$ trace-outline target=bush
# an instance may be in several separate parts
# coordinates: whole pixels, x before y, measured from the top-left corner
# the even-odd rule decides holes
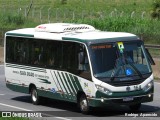
[[[151,12],[151,17],[155,19],[158,18],[156,19],[160,19],[160,0],[156,0],[155,2],[154,0],[153,6],[153,10]]]
[[[61,4],[67,4],[67,0],[61,0]]]
[[[9,14],[5,16],[4,21],[6,24],[12,24],[21,25],[25,23],[25,18],[21,15],[13,15]]]

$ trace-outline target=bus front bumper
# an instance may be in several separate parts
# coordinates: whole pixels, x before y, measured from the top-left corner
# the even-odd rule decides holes
[[[96,107],[102,107],[114,105],[133,105],[138,103],[142,103],[149,102],[153,101],[153,98],[154,94],[153,93],[149,93],[149,94],[137,96],[126,97],[116,98],[102,98],[104,97],[100,98],[91,98],[87,99],[89,100],[89,106]]]

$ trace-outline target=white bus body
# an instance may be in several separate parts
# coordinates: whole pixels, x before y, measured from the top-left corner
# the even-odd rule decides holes
[[[9,31],[5,34],[5,41],[4,45],[5,51],[5,75],[7,87],[17,92],[30,93],[33,104],[38,104],[41,97],[45,97],[73,102],[77,103],[83,113],[88,113],[91,106],[96,107],[113,104],[119,104],[128,105],[133,110],[138,110],[142,102],[149,102],[153,100],[153,76],[150,64],[151,59],[145,49],[142,41],[134,34],[117,32],[108,32],[100,31],[89,25],[83,24],[54,23],[52,24],[44,24],[40,25],[35,28],[28,28]]]

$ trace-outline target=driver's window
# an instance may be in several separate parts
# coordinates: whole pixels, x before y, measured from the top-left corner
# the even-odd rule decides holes
[[[78,55],[78,65],[79,75],[84,78],[89,79],[91,80],[91,76],[89,62],[88,55],[86,49],[84,45],[80,45]]]

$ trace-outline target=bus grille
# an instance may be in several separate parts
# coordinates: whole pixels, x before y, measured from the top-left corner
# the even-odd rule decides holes
[[[113,86],[117,86],[115,87],[120,86],[124,86],[137,85],[142,83],[145,79],[139,79],[139,80],[125,81],[112,81],[107,83],[111,85]]]

